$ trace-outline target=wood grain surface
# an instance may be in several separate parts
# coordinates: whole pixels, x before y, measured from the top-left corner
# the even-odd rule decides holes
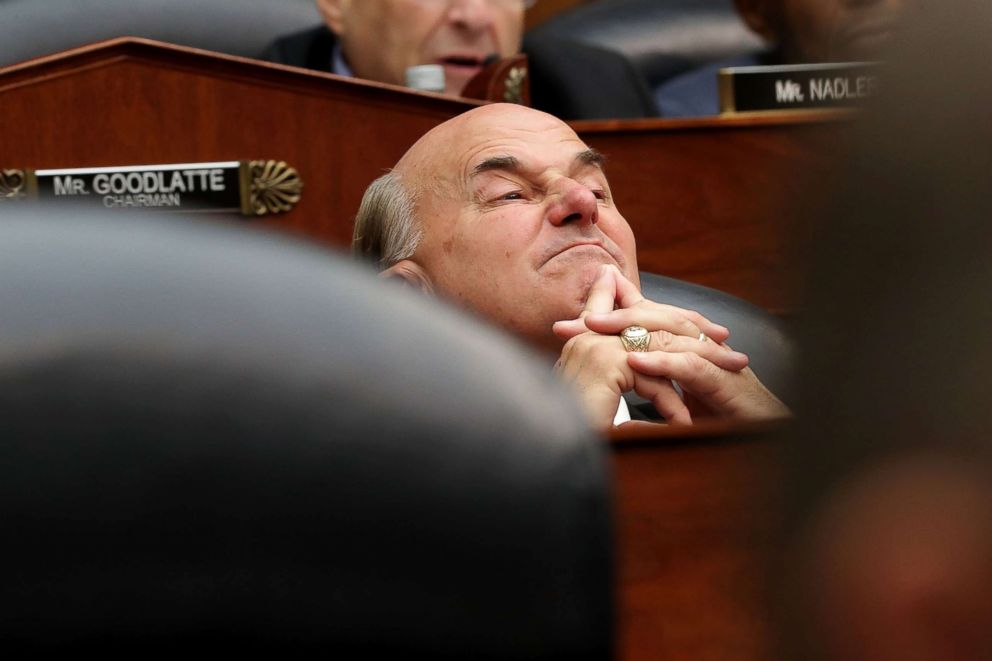
[[[615,476],[615,514],[619,602],[617,658],[623,661],[754,661],[774,658],[774,631],[769,608],[769,560],[774,550],[781,513],[778,426],[761,425],[739,428],[723,425],[694,428],[659,428],[631,435],[615,434],[611,445]]]

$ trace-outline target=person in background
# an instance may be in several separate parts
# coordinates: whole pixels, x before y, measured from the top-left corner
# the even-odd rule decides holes
[[[536,0],[315,0],[325,24],[277,39],[260,57],[270,61],[397,85],[406,85],[406,70],[414,65],[439,64],[445,69],[445,94],[459,95],[471,79],[480,72],[489,56],[508,57],[521,52],[525,10]],[[542,41],[523,48],[528,57],[533,105],[568,119],[641,117],[655,114],[650,92],[626,59],[616,53],[571,41]]]
[[[790,444],[790,489],[783,500],[791,508],[781,555],[770,562],[782,583],[784,658],[830,661],[978,661],[992,658],[992,392],[992,346],[986,330],[992,326],[992,231],[988,173],[992,167],[992,85],[986,71],[992,55],[992,6],[984,0],[962,0],[953,4],[921,3],[907,10],[900,48],[890,51],[883,94],[861,119],[854,151],[838,168],[846,182],[823,215],[805,311],[804,355],[799,372],[805,377]]]
[[[725,344],[730,332],[695,312],[647,300],[640,293],[634,235],[615,205],[603,167],[603,156],[586,146],[568,125],[549,114],[511,104],[491,104],[468,111],[432,129],[409,149],[392,170],[368,188],[356,219],[353,251],[376,264],[379,271],[473,312],[546,353],[559,375],[575,386],[593,425],[600,430],[630,419],[621,395],[633,390],[652,404],[665,420],[686,424],[705,416],[745,419],[782,418],[789,412],[748,367],[748,357]],[[619,336],[630,327],[640,327],[645,336],[639,348]],[[687,404],[673,386],[672,379],[697,401]]]
[[[719,113],[717,74],[720,69],[730,67],[859,61],[873,60],[893,35],[895,25],[903,11],[904,0],[735,0],[737,11],[749,28],[764,39],[768,45],[767,50],[704,66],[667,81],[655,89],[654,98],[660,115],[666,117],[686,117],[715,115]]]

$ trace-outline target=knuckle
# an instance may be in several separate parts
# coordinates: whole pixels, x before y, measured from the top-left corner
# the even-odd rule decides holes
[[[685,335],[691,337],[698,337],[701,331],[698,326],[688,319],[684,317],[680,319],[679,326],[680,331]]]
[[[576,336],[570,339],[566,344],[563,353],[573,354],[596,357],[608,353],[612,340],[615,340],[619,347],[620,343],[620,339],[609,336],[599,335],[595,333],[588,332]]]
[[[665,330],[660,330],[655,332],[655,339],[660,350],[667,350],[671,349],[676,341],[675,334]]]
[[[705,372],[708,368],[715,367],[711,362],[705,359],[698,354],[689,352],[682,354],[684,362],[689,370],[695,373]]]
[[[697,326],[701,326],[709,323],[707,319],[702,315],[696,311],[686,310],[685,315],[688,320],[689,321]]]
[[[565,344],[561,353],[562,357],[566,359],[581,350],[580,347],[582,334],[571,337]]]

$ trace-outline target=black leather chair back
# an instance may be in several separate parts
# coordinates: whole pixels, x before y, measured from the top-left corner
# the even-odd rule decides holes
[[[551,18],[529,32],[528,39],[537,42],[543,37],[577,40],[624,54],[645,78],[649,87],[653,88],[672,77],[707,63],[725,59],[762,49],[762,41],[748,30],[735,11],[732,0],[596,0]]]
[[[524,659],[607,658],[611,647],[611,560],[605,447],[585,428],[578,408],[550,373],[506,338],[443,306],[389,286],[334,255],[292,241],[235,228],[120,214],[110,219],[22,216],[5,210],[0,235],[0,539],[3,549],[0,638],[7,653],[20,648],[129,654],[278,652],[278,659],[327,652],[338,658]]]
[[[135,36],[253,58],[278,36],[321,23],[321,18],[312,0],[0,0],[0,66],[106,39],[123,36]]]

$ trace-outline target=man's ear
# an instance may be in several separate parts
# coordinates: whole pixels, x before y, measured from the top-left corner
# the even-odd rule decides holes
[[[434,289],[431,278],[423,268],[418,264],[409,259],[405,259],[384,270],[380,273],[380,277],[392,279],[395,278],[402,280],[408,285],[430,296],[434,295]]]
[[[335,34],[341,36],[344,22],[344,16],[349,9],[351,0],[316,0],[316,5],[326,24]]]
[[[750,29],[770,44],[776,44],[779,38],[777,17],[773,14],[774,8],[769,0],[734,0],[738,13]]]

